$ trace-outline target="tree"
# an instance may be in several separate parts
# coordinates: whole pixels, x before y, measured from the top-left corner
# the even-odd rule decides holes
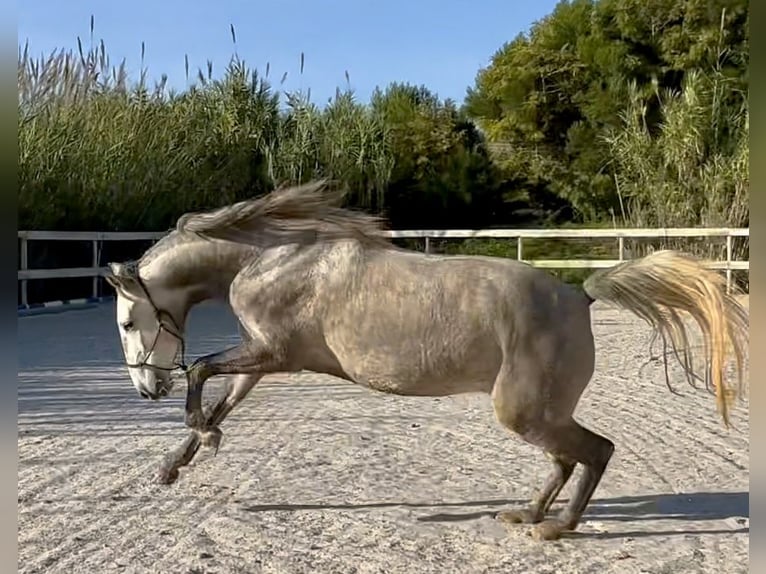
[[[379,89],[373,94],[371,105],[374,114],[381,119],[388,148],[392,156],[392,168],[385,198],[385,211],[394,226],[401,227],[475,227],[489,224],[497,214],[502,202],[499,178],[482,138],[473,125],[462,116],[452,101],[442,102],[426,88],[394,83],[384,91]]]
[[[724,74],[742,89],[747,87],[748,38],[747,34],[748,0],[574,0],[560,2],[549,16],[534,24],[528,34],[520,35],[496,52],[489,67],[480,71],[474,87],[468,91],[464,110],[485,130],[491,142],[505,144],[498,161],[534,197],[542,187],[572,205],[579,220],[606,219],[620,207],[605,134],[621,125],[621,116],[630,88],[646,107],[645,119],[649,133],[656,133],[662,117],[658,94],[667,89],[678,90],[689,72]],[[722,103],[737,106],[736,97]]]

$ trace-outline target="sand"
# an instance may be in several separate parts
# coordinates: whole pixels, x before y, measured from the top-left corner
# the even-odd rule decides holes
[[[122,365],[111,307],[19,319],[18,464],[18,572],[31,573],[141,572],[154,573],[555,573],[736,573],[748,571],[749,517],[749,437],[747,401],[733,413],[734,430],[722,427],[711,394],[689,387],[673,368],[677,397],[666,388],[661,360],[647,363],[650,332],[636,317],[595,304],[594,322],[598,351],[597,373],[579,405],[578,420],[616,442],[616,452],[578,531],[556,542],[534,542],[527,526],[506,526],[492,519],[492,512],[527,501],[549,471],[547,458],[497,425],[487,396],[471,395],[439,399],[386,396],[329,377],[306,374],[266,378],[223,425],[224,438],[217,456],[203,450],[173,486],[159,486],[153,480],[162,455],[184,439],[182,387],[161,403],[138,398]],[[202,306],[191,316],[190,355],[219,349],[236,341],[232,319],[215,306]],[[221,391],[220,380],[212,380],[205,393]],[[559,504],[573,492],[571,480]]]

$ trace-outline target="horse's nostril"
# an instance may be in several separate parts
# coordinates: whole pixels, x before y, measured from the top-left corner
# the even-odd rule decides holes
[[[149,395],[143,391],[139,392],[139,393],[142,398],[147,399],[149,398]]]

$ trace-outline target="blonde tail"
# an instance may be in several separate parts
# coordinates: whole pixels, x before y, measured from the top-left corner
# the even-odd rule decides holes
[[[669,340],[687,375],[696,376],[688,355],[689,341],[686,325],[680,312],[686,312],[696,321],[704,337],[706,368],[714,387],[718,409],[725,425],[729,426],[729,408],[743,387],[744,354],[748,344],[749,328],[748,311],[731,295],[726,293],[725,281],[720,273],[706,268],[700,261],[688,255],[670,250],[665,250],[594,273],[583,284],[584,291],[593,299],[611,302],[634,313],[648,322],[665,342]],[[736,386],[723,380],[727,356],[731,351],[735,355],[738,375]],[[683,354],[684,360],[680,360],[679,353]]]

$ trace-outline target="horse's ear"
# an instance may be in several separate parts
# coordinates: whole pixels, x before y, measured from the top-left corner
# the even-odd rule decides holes
[[[104,274],[104,278],[113,288],[126,294],[139,293],[138,284],[134,273],[131,267],[123,263],[116,263],[110,262],[108,265],[110,272]]]
[[[114,288],[116,289],[120,288],[120,284],[118,278],[112,273],[105,273],[103,276],[106,281]]]
[[[109,262],[108,266],[111,272],[115,277],[120,278],[130,277],[132,275],[127,264],[115,262]]]

